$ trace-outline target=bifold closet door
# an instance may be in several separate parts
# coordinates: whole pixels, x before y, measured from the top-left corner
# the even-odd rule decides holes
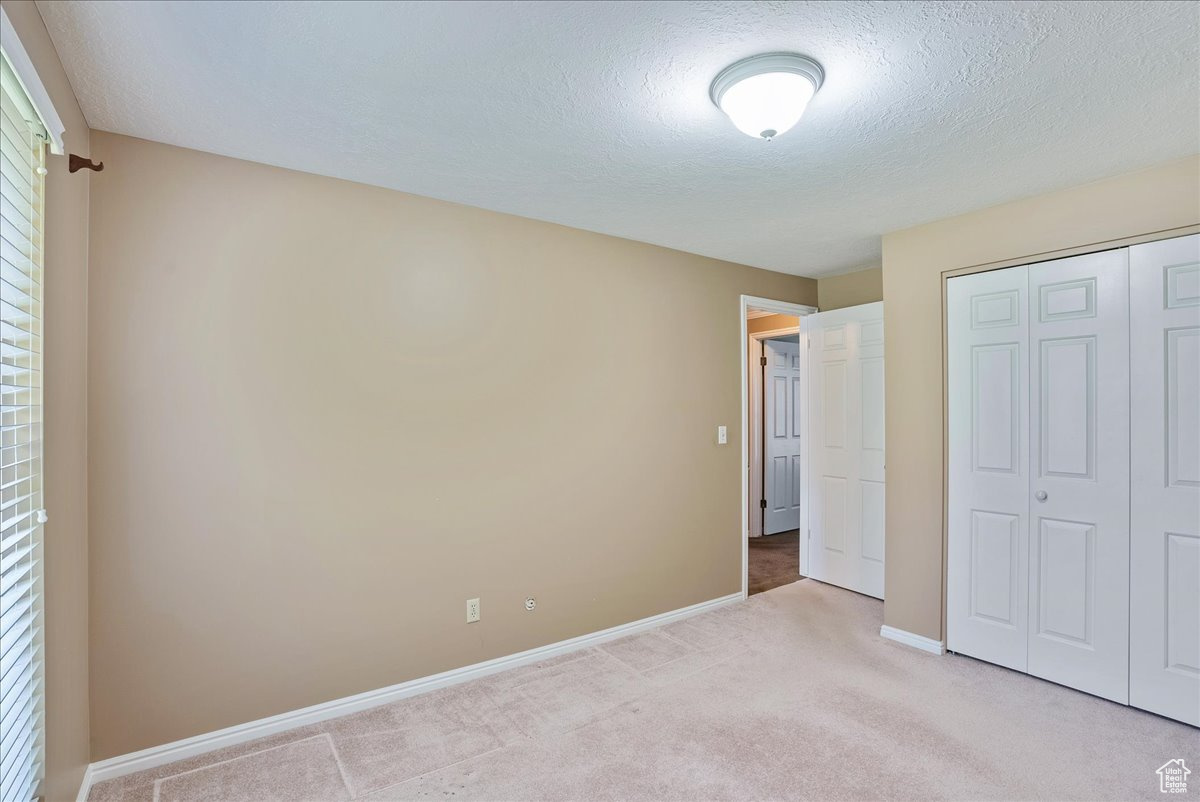
[[[1107,252],[949,279],[947,286],[949,424],[947,648],[1122,702],[1128,695],[1128,334],[1127,251]]]
[[[1134,246],[1130,250],[1131,326],[1133,414],[1132,418],[1131,607],[1130,704],[1200,727],[1200,235]]]
[[[1122,703],[1128,702],[1129,616],[1129,376],[1128,249],[1118,249],[1029,266],[1030,425],[1029,518],[1029,673]]]
[[[948,527],[947,648],[1020,671],[1027,671],[1028,651],[1027,619],[1029,482],[1028,463],[1028,267],[1017,267],[950,279],[947,284],[948,386]]]

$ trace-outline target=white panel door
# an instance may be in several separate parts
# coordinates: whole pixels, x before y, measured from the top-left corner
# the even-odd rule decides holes
[[[765,445],[764,486],[766,505],[763,518],[763,534],[768,535],[798,529],[800,524],[802,467],[801,462],[801,420],[800,363],[798,336],[789,341],[766,340],[763,344],[767,364],[764,369],[764,437]]]
[[[947,649],[1021,671],[1027,671],[1028,536],[1029,506],[1028,435],[1028,267],[1018,267],[953,278],[947,282],[948,458],[948,526]]]
[[[1129,340],[1127,248],[1036,264],[1029,267],[1029,507],[1029,673],[1122,703],[1128,702],[1129,617]]]
[[[1130,704],[1200,727],[1200,235],[1134,246],[1130,249],[1132,434]]]
[[[800,319],[808,350],[807,446],[809,457],[806,485],[806,564],[801,569],[811,578],[883,599],[884,595],[884,521],[885,515],[884,438],[884,353],[883,306],[881,302],[810,315]]]

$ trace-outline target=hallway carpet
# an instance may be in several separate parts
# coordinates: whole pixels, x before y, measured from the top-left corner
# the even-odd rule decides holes
[[[1193,728],[968,658],[929,654],[880,638],[881,602],[806,579],[664,627],[471,682],[96,785],[90,802],[194,800],[251,802],[354,799],[377,800],[938,800],[1104,800],[1161,799],[1155,770],[1172,758],[1200,767],[1200,738]]]
[[[748,594],[753,595],[797,581],[802,578],[799,573],[799,534],[798,529],[766,536],[748,538]]]

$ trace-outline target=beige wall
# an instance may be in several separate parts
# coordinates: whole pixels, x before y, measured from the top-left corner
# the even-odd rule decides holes
[[[1200,158],[1193,157],[1144,171],[1007,204],[891,234],[883,237],[883,269],[887,339],[886,408],[888,472],[885,622],[890,626],[939,640],[943,632],[944,539],[943,346],[943,277],[946,272],[979,265],[1036,261],[1071,249],[1098,250],[1130,238],[1200,224]]]
[[[44,796],[51,802],[75,799],[88,759],[88,563],[86,485],[86,316],[89,173],[68,174],[65,156],[50,156],[47,163],[44,329],[45,410],[44,414],[45,504],[50,518],[44,530],[46,753]],[[32,2],[4,0],[3,6],[66,128],[65,150],[87,156],[90,133],[38,11]]]
[[[875,302],[883,300],[883,272],[881,267],[872,267],[844,274],[817,279],[818,307],[821,312],[852,306]]]
[[[107,165],[93,180],[91,263],[94,279],[89,300],[93,759],[103,758],[553,642],[740,591],[739,293],[814,304],[816,282],[511,216],[95,131],[92,154]],[[465,600],[482,598],[482,622],[465,625]],[[729,446],[714,445],[718,424],[730,426]],[[524,611],[525,596],[538,597],[537,611]]]

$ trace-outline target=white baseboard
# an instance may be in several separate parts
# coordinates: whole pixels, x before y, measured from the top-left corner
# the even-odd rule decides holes
[[[77,797],[77,802],[85,802],[92,786],[95,781],[93,774],[93,768],[94,764],[89,764],[86,768],[82,779],[80,788]]]
[[[574,651],[649,629],[742,600],[743,593],[733,594],[600,631],[456,669],[300,709],[96,762],[88,765],[77,801],[84,802],[93,784],[300,727],[339,717]]]
[[[945,653],[945,647],[944,642],[935,640],[902,630],[884,625],[881,629],[880,633],[882,637],[931,653],[941,655]]]

